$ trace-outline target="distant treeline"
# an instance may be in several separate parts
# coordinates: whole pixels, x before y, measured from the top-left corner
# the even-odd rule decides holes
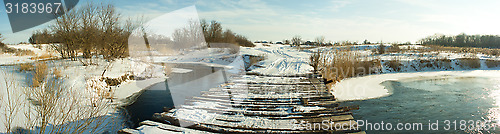
[[[496,35],[468,35],[463,33],[455,36],[438,35],[438,34],[424,38],[420,40],[421,44],[428,45],[437,45],[441,46],[458,47],[470,47],[491,48],[500,48],[500,36]]]
[[[253,47],[254,45],[253,43],[244,36],[235,33],[228,29],[227,28],[224,32],[223,28],[220,23],[214,20],[213,20],[209,23],[205,20],[201,20],[200,24],[204,35],[204,37],[207,43],[233,43],[242,46],[249,47]]]
[[[255,45],[243,35],[237,34],[228,29],[224,30],[220,22],[213,20],[209,22],[205,20],[200,20],[202,21],[197,24],[201,25],[205,40],[208,43],[233,43],[239,45],[239,46],[252,47]],[[59,43],[64,42],[59,38],[57,36],[58,33],[45,29],[43,30],[35,31],[29,39],[29,42],[33,44],[38,44]],[[185,34],[186,29],[177,29],[174,36],[171,38],[160,37],[168,40],[162,40],[166,43],[173,42],[177,40],[183,40],[175,38],[186,38],[179,35],[186,35],[186,37],[192,36]],[[82,33],[86,31],[80,30]],[[151,38],[156,38],[155,36]],[[191,29],[187,29],[188,31]]]

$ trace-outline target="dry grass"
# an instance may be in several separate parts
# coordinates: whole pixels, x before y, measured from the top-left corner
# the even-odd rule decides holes
[[[479,58],[459,58],[461,59],[457,59],[459,60],[459,64],[461,68],[476,69],[481,67],[481,63]]]
[[[395,44],[394,44],[393,45],[385,50],[386,53],[401,53],[402,51],[403,50],[399,48],[399,45]]]
[[[10,53],[15,55],[16,56],[31,56],[36,54],[33,51],[20,49],[15,49],[7,47],[4,47],[0,48],[0,50],[4,53]]]
[[[485,61],[485,65],[486,64],[488,68],[492,68],[499,67],[500,65],[500,61],[496,60],[492,60],[488,59]]]
[[[35,69],[32,73],[32,87],[40,87],[42,83],[45,79],[48,73],[48,71],[47,64],[43,62],[38,62],[40,63],[36,63],[35,68]]]
[[[19,70],[20,72],[33,71],[34,69],[34,65],[31,63],[22,63],[18,65]]]
[[[321,73],[325,79],[335,81],[333,82],[338,82],[344,79],[352,77],[362,76],[366,75],[380,72],[380,60],[363,60],[354,52],[347,50],[334,50],[328,52],[324,55],[322,55],[320,60],[322,61],[319,66]],[[330,54],[332,56],[326,56]]]
[[[30,58],[32,60],[37,60],[50,59],[55,58],[57,57],[50,54],[45,54],[47,53],[43,54],[39,56],[35,56]]]
[[[500,49],[494,48],[484,48],[466,47],[446,47],[442,46],[428,45],[431,49],[427,50],[430,51],[448,51],[458,53],[480,53],[493,56],[500,56]]]

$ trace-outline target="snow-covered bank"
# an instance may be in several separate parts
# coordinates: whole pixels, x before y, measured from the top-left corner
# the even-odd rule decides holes
[[[500,70],[469,70],[467,71],[445,71],[427,72],[405,73],[394,73],[384,74],[372,75],[361,77],[351,78],[343,80],[335,84],[332,89],[332,93],[337,99],[342,101],[370,99],[382,97],[387,96],[392,94],[385,86],[381,85],[382,82],[387,81],[393,80],[394,81],[408,79],[414,79],[424,77],[454,76],[463,77],[479,77],[496,78],[500,78]]]
[[[21,55],[14,53],[4,53],[0,52],[0,65],[10,65],[24,63],[29,63],[34,62],[38,59],[43,58],[51,58],[54,56],[58,56],[59,54],[51,48],[50,44],[41,44],[37,46],[30,44],[21,44],[19,45],[6,45],[8,48],[28,51],[33,53],[31,53],[21,54]]]

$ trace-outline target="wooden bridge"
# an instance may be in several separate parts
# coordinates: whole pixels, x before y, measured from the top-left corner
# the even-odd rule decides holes
[[[140,127],[136,129],[124,129],[119,132],[124,133],[142,133],[147,132],[142,130],[155,130],[155,132],[176,133],[366,133],[358,128],[350,110],[357,110],[357,107],[340,107],[334,96],[327,89],[323,79],[319,75],[312,74],[288,76],[279,76],[252,74],[249,74],[235,78],[217,88],[213,88],[208,91],[202,92],[201,96],[189,98],[183,106],[177,108],[153,115],[153,121],[144,121],[140,123]],[[199,110],[206,111],[211,115],[200,121],[195,121],[179,117],[177,112],[182,110]],[[216,104],[216,107],[198,106],[205,103]]]

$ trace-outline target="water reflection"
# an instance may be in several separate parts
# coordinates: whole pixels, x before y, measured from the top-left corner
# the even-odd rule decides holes
[[[500,81],[499,79],[495,79],[493,83],[495,84],[493,88],[489,89],[490,93],[488,97],[492,98],[494,99],[495,107],[489,109],[488,111],[488,115],[486,119],[484,120],[488,120],[493,122],[496,128],[500,126],[499,122],[500,124],[500,85],[498,85],[499,81]]]

